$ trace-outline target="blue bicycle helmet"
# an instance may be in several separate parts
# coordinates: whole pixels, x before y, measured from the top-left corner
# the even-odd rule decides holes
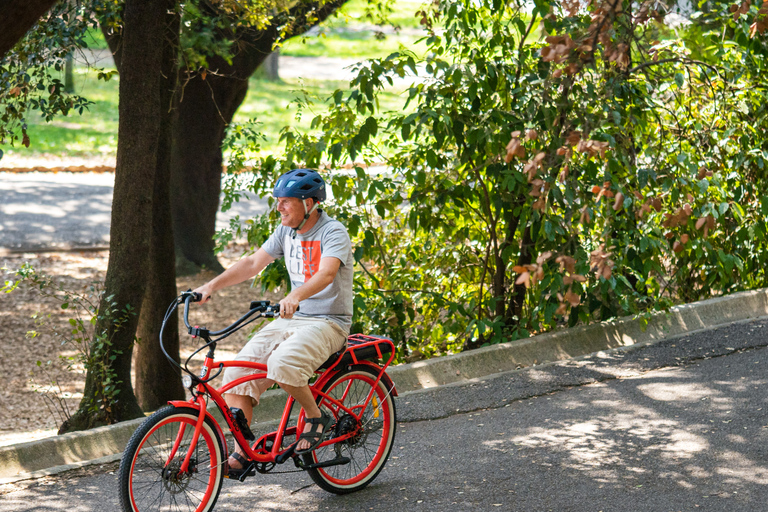
[[[320,202],[324,201],[326,197],[325,182],[317,171],[309,169],[294,169],[285,173],[279,177],[274,187],[273,192],[273,197],[295,197],[301,199],[313,198]]]

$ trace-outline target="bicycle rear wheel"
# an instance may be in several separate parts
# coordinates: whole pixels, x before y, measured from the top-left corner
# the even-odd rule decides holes
[[[201,512],[210,511],[216,503],[223,478],[223,458],[225,453],[214,423],[206,417],[198,442],[194,448],[187,472],[180,472],[181,465],[189,451],[199,412],[192,408],[170,406],[159,410],[147,419],[135,432],[128,443],[121,461],[118,477],[121,507],[126,512],[169,511],[190,511]],[[176,443],[178,448],[171,459],[171,451]]]
[[[364,366],[353,366],[337,375],[323,387],[323,391],[346,406],[357,414],[362,411],[362,416],[360,421],[340,410],[333,433],[335,437],[356,431],[353,436],[345,441],[323,447],[303,456],[304,464],[312,464],[342,457],[348,457],[352,461],[347,464],[307,470],[309,475],[318,486],[327,491],[338,494],[346,494],[362,489],[375,479],[383,468],[390,454],[394,440],[396,424],[396,412],[393,398],[382,380],[375,386],[377,373],[374,369]],[[375,390],[372,401],[362,410],[371,388]],[[322,399],[319,406],[329,410]]]

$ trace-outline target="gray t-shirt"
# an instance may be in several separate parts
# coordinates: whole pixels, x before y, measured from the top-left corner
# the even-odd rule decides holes
[[[287,269],[290,276],[292,290],[300,286],[311,278],[318,269],[321,258],[334,257],[341,261],[340,268],[332,283],[323,290],[300,303],[300,310],[295,316],[326,318],[339,324],[346,332],[350,331],[353,308],[353,257],[350,238],[346,229],[340,222],[329,217],[325,212],[321,212],[320,218],[308,233],[298,234],[293,239],[293,231],[290,227],[280,226],[276,229],[262,247],[268,254],[276,259],[284,256]]]

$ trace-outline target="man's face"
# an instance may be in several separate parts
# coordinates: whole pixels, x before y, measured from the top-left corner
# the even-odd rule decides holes
[[[294,227],[299,225],[303,219],[305,214],[304,207],[302,204],[302,200],[294,197],[277,197],[277,210],[281,215],[281,223],[283,226]]]

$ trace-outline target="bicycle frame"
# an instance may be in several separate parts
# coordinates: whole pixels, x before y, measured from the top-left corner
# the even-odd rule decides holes
[[[167,309],[159,335],[160,347],[170,362],[192,378],[184,384],[192,394],[190,399],[169,402],[169,406],[158,409],[139,426],[129,440],[122,456],[118,475],[120,502],[123,512],[143,512],[162,510],[211,512],[221,492],[224,477],[242,481],[256,473],[268,473],[287,461],[292,461],[297,469],[274,473],[304,471],[322,490],[340,495],[358,491],[370,484],[381,472],[392,452],[397,427],[396,389],[386,370],[394,359],[395,347],[390,338],[355,334],[347,338],[347,348],[333,355],[315,371],[317,379],[308,387],[324,418],[322,437],[311,444],[311,450],[296,453],[300,438],[310,421],[294,398],[287,396],[276,430],[255,438],[244,422],[241,412],[228,406],[225,397],[244,383],[251,382],[263,391],[269,383],[266,364],[237,360],[215,361],[217,342],[260,318],[278,316],[279,306],[265,301],[254,301],[245,315],[224,329],[216,331],[188,324],[189,304],[202,298],[190,290],[181,294]],[[190,335],[201,338],[202,343],[182,362],[168,353],[163,343],[163,333],[168,323],[178,321],[174,314],[182,303],[184,307],[183,321]],[[224,434],[227,428],[233,433],[236,450],[248,459],[242,468],[230,468],[228,463],[230,446]],[[211,384],[226,368],[242,368],[242,376],[220,387]],[[192,369],[190,362],[204,360],[202,370]],[[211,414],[213,405],[219,408],[225,420]]]
[[[229,360],[216,362],[213,357],[215,347],[214,343],[206,357],[193,397],[188,401],[173,401],[168,403],[175,407],[192,407],[200,411],[191,443],[180,470],[186,472],[201,433],[205,416],[209,417],[217,427],[223,441],[223,433],[220,426],[208,411],[207,395],[219,409],[235,439],[250,460],[259,463],[285,462],[293,451],[292,447],[282,448],[285,436],[295,435],[304,425],[304,411],[300,412],[296,427],[288,427],[291,412],[295,401],[293,397],[288,396],[277,430],[259,438],[252,445],[246,440],[223,397],[228,390],[245,382],[266,378],[267,366],[257,362]],[[353,335],[347,339],[355,345],[346,349],[325,369],[318,369],[319,377],[310,387],[314,398],[322,397],[320,404],[332,410],[337,419],[344,412],[360,421],[364,412],[374,398],[374,391],[382,380],[390,393],[397,396],[394,384],[386,373],[386,369],[394,358],[395,350],[391,340],[375,336]],[[349,365],[371,367],[377,371],[378,375],[364,402],[350,408],[322,391],[323,386],[343,368]],[[220,388],[216,389],[207,382],[215,368],[220,371],[229,367],[241,367],[256,370],[254,374],[239,378]],[[363,359],[364,355],[373,354],[383,360],[387,351],[381,349],[381,343],[390,345],[389,356],[382,366]],[[318,448],[341,442],[355,436],[355,431],[322,442]],[[173,460],[185,431],[181,429],[167,460]],[[266,451],[266,441],[273,438],[271,450]],[[228,448],[224,441],[224,461],[228,456]],[[377,417],[380,404],[374,403],[374,413]],[[260,450],[254,449],[263,443],[264,448]],[[207,338],[207,332],[200,337]]]

